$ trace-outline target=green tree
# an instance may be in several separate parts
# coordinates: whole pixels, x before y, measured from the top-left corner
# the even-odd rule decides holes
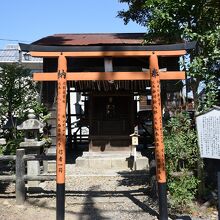
[[[28,110],[33,109],[38,113],[44,111],[44,107],[38,102],[38,91],[36,83],[33,82],[31,73],[29,69],[25,69],[19,64],[7,64],[0,67],[0,130],[4,127],[7,121],[10,121],[10,127],[4,129],[0,134],[0,136],[7,138],[7,147],[3,150],[7,153],[13,153],[19,141],[22,136],[21,133],[17,133],[16,128],[17,124],[22,122],[24,120]]]
[[[220,0],[119,0],[119,2],[128,4],[128,10],[123,10],[118,12],[118,16],[123,19],[126,25],[129,21],[133,21],[145,27],[146,31],[145,43],[159,42],[166,43],[197,40],[197,46],[194,51],[190,53],[190,62],[185,61],[181,64],[185,67],[188,76],[187,80],[190,89],[193,93],[196,111],[204,111],[217,103],[220,71]],[[189,204],[189,200],[194,199],[197,190],[196,188],[199,182],[198,179],[202,180],[201,169],[201,161],[198,154],[198,147],[196,143],[196,135],[194,129],[190,127],[189,120],[181,115],[176,115],[168,124],[168,126],[165,130],[165,143],[166,159],[168,175],[168,188],[173,199],[169,204],[180,207]],[[183,173],[194,172],[196,168],[198,162],[197,177],[194,175],[190,178],[186,175],[180,178],[172,175],[172,172],[176,172],[183,171]],[[200,93],[201,84],[204,84],[203,89]]]
[[[197,49],[191,55],[191,62],[187,69],[188,76],[191,76],[190,83],[190,87],[193,93],[196,109],[200,110],[208,108],[215,104],[217,96],[218,80],[220,72],[220,1],[218,0],[136,0],[120,0],[121,3],[128,3],[128,10],[123,10],[118,13],[118,16],[124,20],[125,24],[131,20],[141,25],[146,27],[146,43],[157,40],[163,41],[167,43],[172,42],[177,42],[181,40],[189,41],[194,40],[198,41]],[[201,82],[205,85],[204,90],[202,93],[197,92]],[[201,101],[201,94],[205,94],[205,98]]]

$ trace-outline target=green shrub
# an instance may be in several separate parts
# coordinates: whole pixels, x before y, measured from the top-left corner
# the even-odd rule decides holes
[[[199,157],[199,153],[198,149],[196,132],[191,125],[192,124],[188,114],[186,113],[177,113],[168,123],[165,128],[164,135],[166,162],[167,175],[168,179],[169,201],[171,207],[177,209],[181,210],[188,209],[192,203],[195,198],[197,191],[199,181],[196,175],[197,168]]]

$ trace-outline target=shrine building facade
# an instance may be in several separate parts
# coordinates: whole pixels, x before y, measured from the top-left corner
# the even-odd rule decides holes
[[[185,79],[185,73],[179,70],[179,58],[185,54],[187,50],[194,47],[193,43],[186,43],[164,44],[159,42],[155,42],[151,44],[144,44],[145,33],[116,33],[112,34],[58,34],[46,37],[30,44],[20,44],[21,49],[35,57],[43,58],[43,73],[34,73],[33,79],[37,81],[41,81],[41,100],[48,108],[52,115],[49,122],[51,125],[51,135],[53,140],[51,149],[55,150],[56,146],[57,126],[56,120],[57,102],[57,86],[59,59],[60,55],[65,57],[66,67],[64,71],[67,82],[66,103],[66,111],[67,115],[66,126],[67,144],[70,149],[83,144],[87,144],[87,151],[92,152],[130,151],[131,139],[130,135],[138,124],[138,112],[142,111],[147,113],[146,118],[151,117],[152,113],[151,103],[150,64],[149,58],[152,53],[156,55],[158,60],[160,80],[161,85],[160,90],[162,104],[162,108],[166,108],[167,98],[167,94],[172,94],[179,91],[180,87],[181,81]],[[62,78],[62,71],[59,73]]]

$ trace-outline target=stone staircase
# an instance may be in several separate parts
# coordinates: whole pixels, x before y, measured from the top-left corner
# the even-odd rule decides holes
[[[82,156],[77,158],[76,161],[76,166],[79,167],[83,168],[104,169],[108,169],[121,170],[131,168],[129,169],[134,169],[134,157],[130,155],[130,152],[118,151],[116,152],[83,152]],[[148,158],[143,156],[142,156],[140,152],[137,152],[136,165],[136,170],[147,170],[149,169],[149,165]]]

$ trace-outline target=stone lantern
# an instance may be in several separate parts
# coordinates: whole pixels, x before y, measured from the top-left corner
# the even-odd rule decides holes
[[[28,115],[28,119],[21,124],[22,125],[17,126],[17,130],[24,131],[24,135],[25,135],[24,141],[20,143],[19,147],[25,149],[25,154],[39,155],[45,144],[45,141],[40,141],[39,138],[40,130],[42,130],[44,126],[40,121],[36,119],[35,113],[34,110],[30,110]],[[39,175],[40,173],[40,165],[39,161],[27,161],[27,174],[30,175]],[[39,181],[28,181],[28,187],[39,187]]]
[[[22,125],[17,126],[17,130],[21,130],[24,131],[25,135],[24,142],[22,142],[20,143],[20,147],[24,148],[28,148],[28,150],[36,150],[33,148],[38,148],[42,147],[45,143],[44,141],[39,141],[38,137],[39,139],[40,130],[43,129],[44,125],[38,120],[36,118],[34,110],[29,110],[28,119],[21,124]]]

